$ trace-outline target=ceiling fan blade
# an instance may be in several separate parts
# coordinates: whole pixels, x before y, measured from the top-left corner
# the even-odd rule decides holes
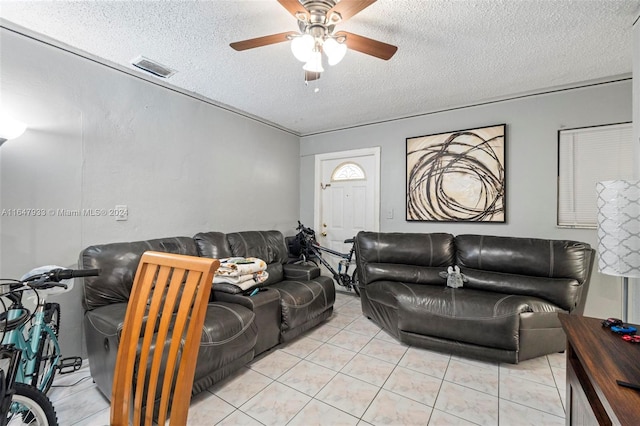
[[[340,13],[341,19],[341,23],[345,21],[366,8],[378,0],[342,0],[326,13],[328,18],[334,12]]]
[[[302,5],[298,0],[277,0],[289,13],[298,19],[301,14],[305,15],[308,21],[309,16],[308,12]]]
[[[290,31],[251,39],[231,43],[229,46],[238,51],[240,51],[255,48],[287,41],[289,40],[288,36],[293,35],[299,35],[298,33]]]
[[[345,36],[346,40],[345,42],[348,48],[354,50],[385,60],[389,60],[396,52],[398,48],[395,46],[372,39],[362,36],[344,31],[340,31],[334,35],[339,36]]]

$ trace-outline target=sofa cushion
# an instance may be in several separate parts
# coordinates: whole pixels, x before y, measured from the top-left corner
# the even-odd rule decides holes
[[[282,233],[278,231],[273,230],[271,231],[248,231],[231,233],[227,234],[227,237],[233,256],[256,257],[261,259],[268,263],[285,263],[288,259],[288,254]]]
[[[271,231],[248,231],[231,233],[227,234],[227,239],[233,256],[246,257],[255,257],[264,260],[267,264],[268,280],[262,284],[263,286],[284,280],[283,265],[288,259],[288,252],[284,240],[283,233],[273,230]]]
[[[455,250],[453,244],[453,236],[445,233],[422,234],[414,233],[378,233],[365,231],[358,233],[356,240],[356,247],[357,259],[361,276],[360,283],[365,286],[377,280],[387,280],[425,284],[446,285],[446,279],[440,277],[439,273],[455,263],[454,258]]]
[[[490,347],[511,350],[519,350],[520,313],[536,313],[563,312],[559,307],[542,299],[530,296],[510,295],[466,288],[453,289],[446,287],[424,286],[407,283],[402,289],[399,284],[394,283],[399,294],[398,325],[399,330],[418,334],[438,337],[454,341],[460,341]]]
[[[328,309],[332,307],[335,301],[335,290],[333,281],[330,277],[324,276],[320,276],[312,280],[308,281],[285,280],[271,285],[269,288],[278,290],[280,294],[281,311],[282,317],[281,330],[285,331],[293,329],[320,315]]]
[[[363,274],[367,277],[366,282],[370,284],[380,280],[386,281],[391,280],[401,282],[419,284],[428,284],[442,286],[446,285],[446,278],[442,277],[440,273],[447,270],[445,266],[433,267],[386,263],[367,263],[362,270]]]
[[[91,328],[96,331],[99,335],[106,337],[114,337],[116,342],[119,342],[121,332],[127,307],[127,303],[113,303],[115,304],[106,305],[87,312],[85,313],[86,318],[91,325]]]
[[[519,275],[504,273],[478,270],[467,268],[462,268],[462,272],[467,280],[463,285],[467,288],[473,288],[506,294],[514,294],[534,296],[540,298],[550,301],[567,311],[571,311],[576,308],[581,289],[581,285],[577,280],[569,278],[554,278]]]
[[[209,302],[202,331],[194,381],[194,390],[200,391],[211,386],[225,368],[235,364],[236,359],[244,363],[253,358],[253,349],[257,340],[258,330],[255,318],[255,313],[246,307],[231,303],[219,302]],[[102,306],[86,312],[84,324],[87,337],[87,351],[90,361],[91,374],[102,393],[108,398],[110,397],[117,352],[127,307],[127,303],[115,303],[110,305]]]
[[[407,291],[406,284],[400,282],[388,281],[376,281],[366,286],[366,294],[369,301],[377,303],[396,310],[398,307],[398,298]]]
[[[357,247],[359,257],[363,263],[381,263],[410,265],[431,267],[440,266],[448,267],[454,264],[454,242],[452,234],[440,233],[423,234],[419,233],[382,233],[361,231],[357,236]]]
[[[200,377],[229,363],[253,349],[257,340],[258,327],[255,321],[255,313],[247,308],[236,304],[223,302],[211,302],[208,306],[196,366],[196,377]]]
[[[295,280],[305,280],[303,281],[311,280],[320,276],[321,271],[319,267],[315,265],[311,264],[298,264],[293,263],[289,264],[283,264],[284,279]]]
[[[193,238],[196,244],[199,256],[217,259],[229,258],[233,255],[225,234],[221,232],[207,232],[205,233],[198,233]]]
[[[582,284],[589,276],[592,250],[589,244],[574,241],[474,235],[460,235],[455,238],[457,261],[458,266],[482,270],[521,275],[555,278],[568,278],[576,280]]]
[[[223,302],[210,302],[207,308],[196,366],[194,383],[204,383],[212,385],[210,375],[239,359],[252,359],[253,349],[256,343],[258,330],[254,312],[247,308],[236,304]],[[105,396],[110,397],[117,349],[127,307],[127,303],[117,303],[99,307],[85,313],[85,327],[87,331],[87,349],[90,359],[91,374]]]
[[[142,254],[146,251],[155,251],[186,255],[197,256],[198,252],[194,240],[187,237],[172,237],[143,241],[115,243],[91,246],[83,250],[80,255],[79,263],[80,269],[100,269],[100,275],[96,277],[84,277],[84,295],[82,302],[86,311],[114,303],[128,302],[133,281]]]
[[[205,321],[201,338],[199,357],[210,359],[219,358],[219,362],[215,363],[215,368],[219,368],[225,363],[236,358],[238,351],[241,355],[252,348],[257,337],[257,328],[254,323],[255,315],[253,311],[243,306],[237,304],[224,302],[210,302],[207,307]],[[86,313],[87,318],[97,332],[104,336],[115,336],[119,342],[126,313],[127,304],[121,303],[97,308]],[[209,350],[214,351],[204,357],[204,351]],[[224,351],[219,349],[224,346]]]
[[[230,303],[220,302],[213,302],[208,305],[202,332],[195,370],[194,383],[214,371],[218,370],[249,353],[253,356],[253,351],[258,335],[258,328],[255,322],[255,313],[245,307]],[[169,346],[172,340],[165,340],[165,345]]]

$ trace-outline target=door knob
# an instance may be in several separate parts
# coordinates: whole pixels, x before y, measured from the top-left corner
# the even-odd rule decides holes
[[[322,232],[321,235],[321,236],[326,237],[327,235],[327,233],[326,232]]]
[[[326,223],[325,223],[323,223],[323,227],[325,227],[326,229],[327,225]]]

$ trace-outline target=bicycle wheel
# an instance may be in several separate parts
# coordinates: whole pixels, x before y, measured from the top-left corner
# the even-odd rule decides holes
[[[57,419],[54,407],[46,395],[31,386],[19,383],[14,383],[15,392],[12,398],[12,403],[9,412],[5,414],[7,417],[7,426],[22,425],[45,426],[58,426]]]
[[[359,284],[358,271],[356,267],[351,277],[351,285],[356,295],[360,296]]]
[[[45,321],[47,325],[51,330],[55,337],[45,330],[43,330],[40,339],[37,355],[36,370],[31,384],[46,394],[49,390],[55,377],[56,369],[60,355],[59,350],[56,345],[54,340],[58,334],[60,323],[60,306],[56,303],[47,303],[45,310]]]

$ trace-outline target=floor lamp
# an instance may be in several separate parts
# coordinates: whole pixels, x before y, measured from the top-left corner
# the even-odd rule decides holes
[[[629,278],[640,278],[640,181],[613,180],[596,183],[598,212],[598,247],[599,259],[598,266],[599,272],[610,275],[623,277],[623,321],[628,322],[628,284]]]

